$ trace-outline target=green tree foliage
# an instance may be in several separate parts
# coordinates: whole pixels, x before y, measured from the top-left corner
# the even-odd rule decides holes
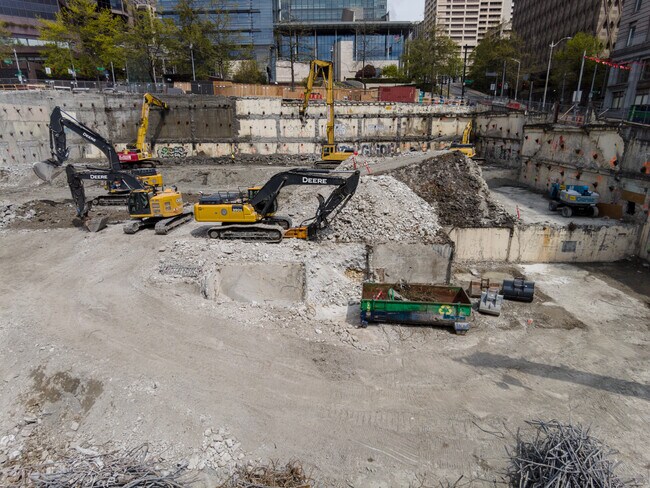
[[[399,68],[396,64],[392,64],[387,66],[383,68],[381,73],[382,77],[387,78],[397,79],[401,77],[403,75],[402,74]]]
[[[500,84],[503,78],[503,68],[505,63],[507,84],[514,90],[515,87],[518,65],[514,58],[523,63],[521,41],[515,36],[503,37],[495,33],[491,35],[487,35],[478,45],[471,54],[469,60],[470,67],[466,78],[473,80],[471,87],[481,91],[488,92],[492,83]],[[497,78],[485,76],[488,72],[497,74]]]
[[[584,52],[588,56],[599,56],[603,50],[603,46],[599,39],[587,33],[579,32],[562,47],[554,53],[550,79],[551,90],[555,90],[557,100],[564,98],[564,103],[569,103],[576,88],[579,78],[583,54]],[[585,59],[582,89],[585,97],[589,91],[596,63]],[[600,65],[600,71],[603,77],[606,70]],[[601,77],[597,77],[596,87],[600,86]]]
[[[241,83],[258,84],[266,82],[266,76],[259,68],[257,62],[254,60],[247,60],[240,63],[233,77],[233,81],[237,83]]]
[[[66,74],[73,62],[78,75],[91,78],[99,76],[98,67],[109,69],[111,61],[116,65],[123,65],[125,57],[125,49],[123,44],[126,28],[124,21],[119,17],[113,15],[108,9],[97,9],[97,2],[93,0],[69,0],[66,4],[57,14],[55,20],[41,20],[40,36],[42,40],[51,42],[44,47],[47,66],[51,67],[56,75]]]
[[[175,64],[179,72],[191,75],[191,51],[193,54],[197,79],[206,79],[212,72],[223,77],[227,75],[231,58],[231,54],[236,47],[227,29],[228,17],[217,1],[213,1],[207,13],[197,6],[197,0],[179,0],[176,8],[178,12],[179,42],[176,48]]]
[[[0,63],[2,63],[4,59],[9,57],[11,54],[11,50],[10,33],[3,21],[0,21]]]
[[[129,63],[131,67],[130,76],[133,80],[139,77],[148,81],[158,82],[158,78],[162,73],[162,58],[170,59],[170,54],[178,51],[178,39],[180,38],[178,29],[170,19],[164,20],[147,10],[136,10],[134,14],[133,24],[129,30],[125,43],[129,54]],[[138,71],[142,72],[142,76],[135,76]]]
[[[407,77],[420,83],[435,84],[438,77],[455,75],[458,71],[458,67],[463,65],[459,55],[459,47],[453,40],[442,32],[439,27],[434,26],[424,35],[408,43],[403,59]]]

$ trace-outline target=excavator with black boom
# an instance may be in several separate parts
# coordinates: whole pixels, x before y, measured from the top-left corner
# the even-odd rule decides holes
[[[163,184],[162,175],[154,168],[135,168],[125,171],[120,163],[118,155],[111,142],[70,115],[57,106],[51,111],[49,129],[50,146],[52,157],[46,161],[36,163],[33,168],[38,177],[48,182],[53,179],[57,168],[61,167],[69,158],[69,150],[65,132],[66,128],[77,134],[86,141],[98,148],[108,158],[108,166],[111,172],[128,172],[140,181],[143,187],[151,187],[162,188]],[[95,197],[93,201],[93,205],[127,205],[128,195],[132,188],[115,178],[106,184],[108,194]]]
[[[279,242],[284,238],[298,238],[308,240],[316,239],[318,231],[327,227],[330,219],[344,207],[356,191],[360,177],[360,171],[332,171],[321,169],[296,168],[276,174],[264,186],[249,188],[247,193],[225,191],[202,197],[194,207],[194,217],[197,222],[221,223],[207,231],[210,238],[254,240],[269,242]],[[305,220],[298,227],[292,227],[291,218],[275,215],[278,208],[277,198],[283,188],[292,185],[302,185],[319,187],[332,186],[336,187],[327,198],[318,195],[319,206],[314,217]]]
[[[50,142],[52,158],[35,164],[33,168],[37,176],[45,181],[51,181],[55,173],[67,160],[69,155],[64,128],[68,128],[100,149],[109,159],[109,168],[102,168],[89,166],[78,168],[68,163],[65,168],[67,180],[76,209],[77,217],[85,221],[93,204],[103,203],[107,198],[112,205],[126,204],[130,216],[133,220],[124,225],[124,233],[132,234],[145,227],[155,227],[156,234],[166,234],[172,229],[192,219],[192,212],[184,210],[182,196],[176,189],[161,189],[162,184],[155,169],[151,168],[134,169],[130,171],[122,171],[116,151],[111,143],[95,132],[56,107],[52,112],[50,127]],[[102,183],[112,192],[87,202],[83,181],[88,180]]]

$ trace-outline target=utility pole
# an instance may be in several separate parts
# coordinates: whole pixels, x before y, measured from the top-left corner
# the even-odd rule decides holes
[[[113,84],[115,87],[115,75],[113,62],[111,61],[110,63],[112,75]]]
[[[517,100],[518,95],[518,91],[519,79],[520,75],[521,61],[514,58],[510,58],[517,63],[518,63],[517,76],[516,80],[515,97],[514,96],[516,102]]]
[[[467,58],[467,54],[469,47],[469,45],[465,45],[464,48],[464,59],[463,70],[462,83],[461,96],[461,100],[464,100],[465,88],[466,74]]]
[[[504,60],[503,63],[502,81],[501,88],[500,97],[503,98],[504,94],[505,83],[506,75],[506,60]]]
[[[13,51],[15,58],[17,73],[17,77],[19,80],[20,84],[23,84],[23,77],[22,72],[20,69],[19,63],[16,50],[14,47]]]
[[[547,70],[545,87],[544,92],[542,106],[544,110],[546,107],[546,101],[550,72],[553,53],[553,49],[563,41],[571,39],[572,37],[568,36],[561,39],[555,43],[552,42],[550,45],[550,52],[548,65]]]
[[[191,42],[189,46],[190,48],[191,57],[192,71],[193,79],[194,83],[196,81],[195,68],[193,52],[193,45]]]
[[[584,69],[586,54],[586,49],[583,54],[582,59],[580,74],[574,102],[576,102],[578,106],[580,105],[581,101],[581,87]]]

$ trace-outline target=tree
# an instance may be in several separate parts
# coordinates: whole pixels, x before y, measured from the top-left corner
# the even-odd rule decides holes
[[[191,59],[193,55],[196,78],[205,79],[212,73],[225,77],[229,70],[232,54],[236,47],[227,28],[228,24],[228,16],[217,0],[211,1],[208,8],[199,8],[197,0],[179,0],[176,7],[178,15],[179,39],[175,51],[175,66],[179,72],[187,74],[192,73]]]
[[[0,21],[0,64],[3,60],[11,55],[11,47],[10,39],[11,35],[4,22]]]
[[[440,27],[434,25],[425,35],[407,43],[403,61],[407,75],[411,79],[419,83],[431,86],[432,91],[439,76],[455,74],[458,70],[458,66],[463,66],[460,58],[458,45],[449,37],[440,31]]]
[[[498,29],[485,36],[471,54],[469,59],[471,64],[468,77],[473,81],[472,87],[483,91],[488,92],[492,83],[500,85],[503,78],[504,62],[506,71],[506,79],[509,85],[515,87],[516,77],[519,65],[513,60],[522,61],[522,51],[520,39],[514,35],[503,37]],[[487,73],[497,73],[496,77],[487,75]]]
[[[357,24],[355,31],[356,41],[355,39],[356,50],[355,54],[356,60],[360,62],[362,68],[357,73],[356,77],[361,79],[365,91],[366,87],[366,74],[368,66],[367,60],[384,53],[378,52],[379,48],[376,42],[375,34],[376,30],[374,26],[365,21],[357,22]],[[370,70],[371,74],[374,69]],[[371,75],[375,76],[376,72]]]
[[[383,68],[381,73],[382,77],[386,78],[397,79],[401,78],[404,75],[396,64],[392,64],[387,66]]]
[[[100,76],[98,68],[107,69],[111,62],[121,65],[125,58],[125,51],[123,43],[126,26],[121,18],[112,14],[109,9],[98,9],[96,1],[92,0],[69,0],[66,4],[56,15],[55,20],[42,20],[40,26],[40,36],[42,40],[49,41],[44,48],[47,65],[52,68],[55,73],[64,74],[74,65],[75,70],[79,75],[91,78]]]
[[[130,29],[126,41],[126,46],[135,63],[131,63],[135,66],[141,67],[149,81],[157,82],[157,73],[162,73],[162,59],[177,50],[179,34],[178,29],[170,19],[163,20],[148,10],[136,10],[133,16],[133,24]],[[136,69],[132,68],[131,78],[136,79]]]
[[[312,48],[307,41],[313,39],[308,36],[308,30],[292,18],[290,20],[280,23],[276,31],[280,42],[281,48],[279,54],[280,57],[288,60],[290,64],[291,82],[291,90],[295,90],[295,63],[304,62],[309,62],[315,58],[315,46]]]
[[[603,50],[603,46],[599,39],[589,34],[583,32],[579,32],[554,54],[551,75],[551,84],[555,89],[558,94],[561,101],[568,101],[572,100],[572,94],[576,90],[579,78],[583,55],[586,51],[586,56],[599,56]],[[596,63],[586,60],[583,76],[583,84],[582,89],[584,97],[588,95],[589,89],[596,65]],[[600,71],[604,75],[605,69]]]
[[[266,75],[260,70],[256,61],[253,59],[243,61],[240,63],[233,77],[233,81],[237,83],[262,84],[266,82]]]

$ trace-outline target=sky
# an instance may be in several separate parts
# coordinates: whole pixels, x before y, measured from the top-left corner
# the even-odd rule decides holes
[[[391,20],[422,20],[424,13],[424,0],[388,0],[388,4]]]

